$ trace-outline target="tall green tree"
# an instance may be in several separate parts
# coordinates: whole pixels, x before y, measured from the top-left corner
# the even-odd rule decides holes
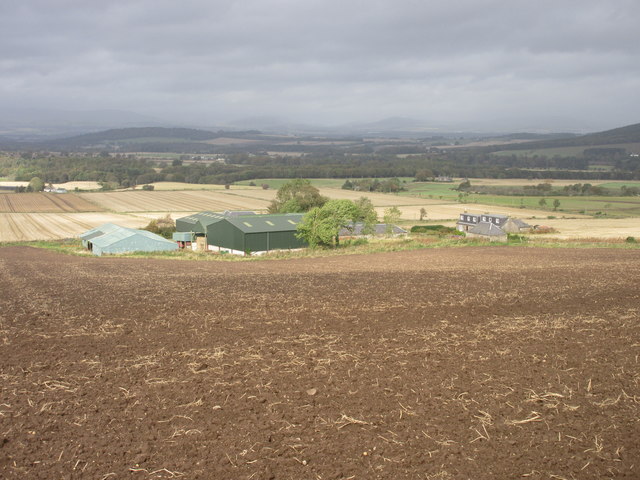
[[[384,222],[386,225],[386,229],[387,233],[391,233],[393,231],[393,227],[400,219],[401,215],[401,211],[397,207],[393,206],[384,210]]]
[[[353,219],[353,223],[363,223],[363,228],[362,233],[366,235],[373,233],[375,230],[375,224],[378,222],[377,213],[370,199],[364,196],[354,201],[357,210]]]
[[[339,243],[339,233],[342,228],[347,228],[360,218],[362,211],[353,201],[347,200],[330,200],[321,207],[316,207],[312,209],[304,216],[302,221],[296,226],[298,231],[297,236],[307,242],[311,247],[322,246],[337,246]]]
[[[316,207],[320,207],[327,203],[328,199],[320,194],[319,190],[311,184],[310,180],[306,179],[294,179],[282,185],[278,190],[275,198],[271,203],[268,208],[269,213],[300,213],[307,212]]]
[[[35,192],[39,192],[43,190],[44,188],[44,183],[42,179],[38,177],[32,177],[30,181],[28,186],[31,191]]]

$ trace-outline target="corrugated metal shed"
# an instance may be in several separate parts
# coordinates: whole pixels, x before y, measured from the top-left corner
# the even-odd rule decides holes
[[[79,235],[82,242],[83,247],[87,248],[89,241],[94,238],[105,234],[110,233],[123,227],[110,223],[106,223],[100,226],[89,230]]]
[[[178,250],[177,244],[151,232],[123,227],[112,224],[104,224],[104,225],[88,231],[80,235],[83,241],[83,245],[88,248],[96,255],[100,256],[106,253],[113,254],[117,253],[165,251]]]
[[[176,219],[176,230],[183,232],[191,232],[203,234],[207,234],[207,228],[211,225],[225,218],[225,214],[206,211],[187,216]]]
[[[295,249],[305,247],[306,243],[296,237],[298,223],[302,220],[302,214],[275,214],[273,215],[257,215],[233,217],[226,218],[213,226],[207,236],[208,244],[238,252],[253,253],[284,249]]]
[[[306,243],[296,237],[298,223],[302,220],[302,214],[244,215],[228,215],[209,212],[203,212],[176,220],[176,231],[187,231],[207,235],[207,244],[211,247],[236,253],[253,253],[281,249],[295,249],[305,247]]]

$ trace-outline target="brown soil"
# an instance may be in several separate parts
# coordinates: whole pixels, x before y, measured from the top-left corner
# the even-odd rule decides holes
[[[222,479],[541,479],[640,478],[640,252],[636,250],[582,250],[491,247],[431,250],[363,256],[260,262],[200,262],[71,257],[23,247],[0,248],[0,478],[138,479],[157,478]]]

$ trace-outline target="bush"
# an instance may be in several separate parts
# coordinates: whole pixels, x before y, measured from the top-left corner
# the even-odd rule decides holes
[[[535,227],[528,233],[533,234],[542,234],[555,233],[559,232],[554,228],[549,226],[540,225]]]
[[[149,191],[153,191],[154,189],[154,185],[151,185],[147,184],[142,186],[142,190]]]
[[[173,234],[176,230],[175,221],[171,217],[169,213],[165,216],[155,220],[153,220],[143,229],[162,236],[165,238],[171,239]]]
[[[361,237],[359,238],[347,239],[343,242],[342,246],[345,247],[353,247],[363,245],[367,245],[369,242],[367,238]]]
[[[625,240],[626,243],[637,243],[637,240],[632,236],[627,236]]]
[[[523,235],[509,233],[507,236],[508,240],[508,242],[521,243],[525,242],[527,241],[527,237]]]
[[[442,225],[415,225],[410,230],[411,233],[417,233],[439,235],[459,235],[463,233],[452,227],[446,227]]]

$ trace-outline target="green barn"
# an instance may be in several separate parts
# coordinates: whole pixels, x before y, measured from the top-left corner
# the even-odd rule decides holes
[[[217,251],[224,251],[236,254],[259,254],[275,250],[296,249],[306,247],[306,243],[296,237],[297,227],[302,218],[303,214],[283,214],[261,215],[232,212],[219,213],[209,212],[203,212],[185,217],[176,220],[176,232],[193,232],[197,237],[206,238],[207,249]]]

